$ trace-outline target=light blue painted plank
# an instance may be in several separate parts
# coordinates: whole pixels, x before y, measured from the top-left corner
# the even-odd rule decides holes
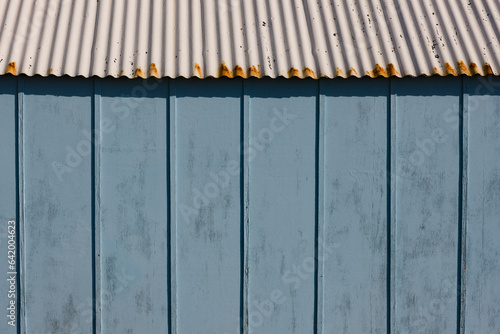
[[[370,80],[349,79],[349,80],[329,80],[321,81],[322,90],[320,111],[323,115],[324,148],[319,153],[324,155],[320,173],[322,186],[319,197],[322,205],[320,224],[324,224],[319,253],[319,265],[322,269],[323,290],[322,295],[323,310],[322,315],[322,333],[387,333],[387,297],[387,159],[387,132],[389,81],[384,79]]]
[[[175,173],[176,191],[175,195],[176,225],[176,309],[177,315],[176,324],[178,333],[240,333],[241,274],[240,247],[241,226],[240,151],[241,121],[240,117],[242,85],[242,80],[219,80],[215,81],[197,80],[177,80],[172,86],[171,94],[175,111]]]
[[[466,260],[464,264],[466,296],[465,307],[465,332],[473,334],[486,333],[498,333],[500,326],[500,210],[500,79],[490,77],[488,78],[472,78],[466,80],[466,85],[468,120],[468,154],[467,175],[466,240]]]
[[[91,234],[92,212],[91,144],[83,133],[91,129],[91,97],[93,93],[92,81],[79,79],[41,78],[28,78],[25,85],[23,130],[24,134],[23,152],[24,170],[25,264],[26,332],[31,333],[92,333],[92,241]]]
[[[391,332],[402,333],[457,333],[457,267],[459,252],[460,206],[460,156],[461,152],[459,122],[462,88],[461,81],[454,78],[432,78],[392,80],[393,93],[396,97],[392,112],[396,118],[396,128],[390,130],[396,132],[395,154],[396,164],[396,187],[395,194],[391,194],[391,199],[395,201],[395,232],[392,245],[395,249],[395,258],[392,263],[395,272],[394,277],[395,292],[394,327]]]
[[[0,224],[1,228],[0,233],[0,270],[4,273],[5,279],[0,280],[0,289],[1,293],[0,304],[11,309],[5,312],[10,318],[5,317],[0,323],[0,332],[8,334],[15,333],[19,324],[19,317],[18,296],[19,288],[15,279],[11,282],[16,284],[16,288],[11,289],[11,284],[7,279],[13,278],[6,272],[16,272],[17,269],[11,270],[9,263],[12,260],[19,261],[18,257],[19,253],[19,249],[11,249],[12,253],[9,252],[9,240],[16,240],[8,236],[18,236],[16,232],[17,215],[16,168],[16,138],[17,134],[16,129],[16,115],[17,111],[16,107],[17,79],[12,77],[0,77],[0,84],[0,188]],[[9,260],[8,256],[15,256]],[[14,305],[10,304],[12,300]]]
[[[248,244],[248,324],[250,333],[313,333],[314,328],[315,288],[315,232],[316,206],[315,202],[316,160],[316,141],[317,81],[309,80],[248,80],[245,89],[245,105],[248,111],[249,131],[245,136],[250,145],[245,157],[249,162],[248,227],[249,231]]]
[[[167,102],[167,82],[136,80],[101,80],[100,129],[101,148],[100,153],[100,176],[101,256],[101,285],[102,333],[168,333],[168,289],[167,273],[168,267],[167,212],[168,194],[167,173]]]

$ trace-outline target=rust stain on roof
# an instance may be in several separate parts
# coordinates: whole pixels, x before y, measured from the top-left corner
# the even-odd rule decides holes
[[[259,78],[261,77],[260,66],[258,64],[256,68],[253,64],[248,70],[248,77],[253,76]]]
[[[233,73],[234,77],[238,76],[244,78],[245,78],[245,73],[242,67],[238,65],[236,65],[233,71]]]
[[[17,75],[16,63],[14,62],[10,62],[7,66],[6,73],[11,73],[9,74]]]
[[[469,70],[468,65],[467,67],[463,61],[458,61],[457,63],[459,71],[461,74],[465,74],[469,76],[471,75]]]
[[[399,76],[400,74],[396,69],[394,65],[391,63],[390,62],[387,66],[387,72],[389,76]]]
[[[296,77],[300,77],[300,73],[299,70],[293,67],[291,67],[288,72],[288,77],[290,78],[296,76]]]
[[[151,76],[155,76],[155,77],[159,78],[158,71],[155,63],[153,63],[150,65],[150,69],[149,71]]]
[[[473,62],[469,65],[470,71],[472,75],[477,74],[481,74],[479,67]]]
[[[201,68],[199,64],[197,63],[194,64],[194,69],[196,73],[197,73],[199,78],[203,77],[202,76]]]
[[[347,76],[350,76],[354,74],[356,76],[358,76],[358,74],[356,70],[352,67],[351,67],[347,73]]]
[[[457,76],[457,74],[455,70],[449,63],[445,63],[445,74],[448,75],[450,74],[454,76]]]
[[[134,73],[134,78],[138,77],[142,77],[140,78],[144,77],[144,74],[141,68],[140,67],[136,68],[136,69]]]
[[[366,71],[366,74],[371,77],[377,77],[379,76],[388,77],[386,70],[381,66],[378,64],[376,64],[374,69],[372,70],[374,71]]]
[[[441,73],[435,66],[433,69],[433,73],[439,75],[441,75]]]
[[[304,78],[305,77],[310,77],[315,79],[316,77],[315,73],[310,69],[311,68],[305,67],[303,71]]]
[[[232,77],[232,74],[228,67],[226,65],[223,61],[219,68],[219,70],[218,77],[222,77],[224,76],[230,78]]]
[[[344,77],[344,74],[342,70],[338,67],[336,69],[336,74],[337,76],[341,76]]]
[[[490,75],[494,74],[490,65],[491,64],[485,63],[483,66],[483,74],[486,75]]]
[[[389,63],[385,68],[378,64],[376,64],[374,69],[372,70],[374,71],[367,71],[366,74],[371,77],[374,78],[380,76],[387,78],[391,76],[399,76],[400,74],[396,69],[394,65],[395,64]]]

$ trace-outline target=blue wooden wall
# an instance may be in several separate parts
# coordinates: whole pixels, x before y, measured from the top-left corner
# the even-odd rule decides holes
[[[10,285],[6,279],[0,280],[0,304],[5,313],[10,301],[15,300],[17,309],[15,326],[9,325],[5,315],[0,323],[0,333],[230,333],[500,333],[500,78],[438,77],[394,79],[277,80],[183,79],[148,80],[20,77],[2,76],[0,82],[0,273],[8,279],[8,220],[17,221],[16,298],[7,297]]]

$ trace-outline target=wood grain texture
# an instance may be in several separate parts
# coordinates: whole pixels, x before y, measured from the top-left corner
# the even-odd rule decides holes
[[[167,292],[168,248],[167,231],[168,225],[167,206],[168,200],[167,167],[168,103],[166,82],[152,82],[121,80],[117,82],[105,81],[101,85],[100,164],[100,176],[101,254],[102,260],[100,293],[102,313],[102,333],[155,333],[166,332],[168,327],[168,296]]]

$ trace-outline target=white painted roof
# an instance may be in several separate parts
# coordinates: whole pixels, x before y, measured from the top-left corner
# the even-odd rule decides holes
[[[114,0],[5,0],[0,3],[0,74],[92,76],[161,77],[263,77],[304,77],[393,76],[500,74],[500,4],[498,0],[420,0],[416,1],[390,0]]]

